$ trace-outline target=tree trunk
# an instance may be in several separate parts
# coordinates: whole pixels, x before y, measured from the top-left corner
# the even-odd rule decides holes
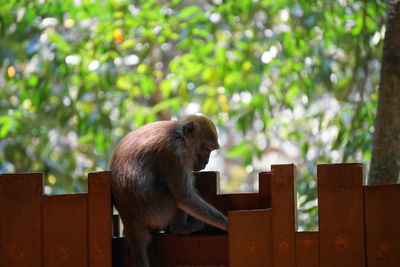
[[[370,171],[369,175],[368,184],[380,184],[395,183],[398,181],[400,170],[400,0],[389,0],[388,17],[384,42],[381,75],[379,89],[379,95],[377,116],[376,120]]]

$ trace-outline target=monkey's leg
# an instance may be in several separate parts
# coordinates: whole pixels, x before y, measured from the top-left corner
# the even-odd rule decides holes
[[[171,223],[170,222],[169,230],[174,233],[177,234],[181,235],[185,235],[200,231],[204,229],[205,228],[205,224],[199,220],[190,216],[182,210],[178,209]]]
[[[124,234],[128,244],[130,248],[131,255],[133,260],[133,263],[132,267],[150,267],[146,249],[151,239],[151,233],[145,225],[144,225],[130,222],[124,225]]]

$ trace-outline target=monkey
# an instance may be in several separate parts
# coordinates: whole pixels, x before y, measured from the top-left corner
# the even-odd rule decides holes
[[[148,267],[149,265],[146,249],[151,240],[151,233],[155,230],[168,229],[175,234],[188,234],[202,230],[207,224],[227,232],[228,218],[200,197],[195,188],[195,178],[192,171],[199,171],[205,168],[208,163],[211,151],[219,148],[217,132],[214,123],[206,117],[201,115],[191,115],[181,120],[171,121],[161,121],[150,123],[131,132],[122,139],[114,150],[110,161],[111,183],[113,202],[120,215],[124,228],[124,235],[129,246],[135,267]]]

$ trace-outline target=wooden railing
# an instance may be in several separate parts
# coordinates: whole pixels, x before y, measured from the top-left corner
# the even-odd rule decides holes
[[[111,210],[110,177],[108,172],[89,174],[88,184],[89,192],[81,194],[57,195],[51,196],[43,195],[43,177],[42,173],[8,174],[0,175],[0,267],[77,267],[81,266],[100,267],[111,267]]]
[[[318,165],[318,190],[319,232],[296,232],[296,206],[295,169],[293,165],[273,165],[271,172],[264,172],[259,175],[259,193],[218,195],[217,190],[217,173],[209,172],[198,173],[198,190],[207,201],[229,216],[229,234],[204,233],[199,235],[179,236],[168,233],[156,233],[148,252],[154,267],[183,266],[219,266],[256,267],[260,266],[293,267],[333,266],[338,267],[396,267],[400,266],[400,185],[363,186],[363,167],[357,164]],[[111,243],[111,205],[109,172],[89,174],[89,193],[46,197],[42,193],[42,174],[0,174],[0,266],[73,266],[108,267],[127,266],[129,252],[122,238],[118,237],[118,226],[114,225],[115,236]]]

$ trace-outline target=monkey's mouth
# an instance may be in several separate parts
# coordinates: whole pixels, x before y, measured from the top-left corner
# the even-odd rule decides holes
[[[199,171],[205,168],[208,163],[208,160],[203,160],[205,161],[198,162],[194,164],[193,170],[195,171]]]

